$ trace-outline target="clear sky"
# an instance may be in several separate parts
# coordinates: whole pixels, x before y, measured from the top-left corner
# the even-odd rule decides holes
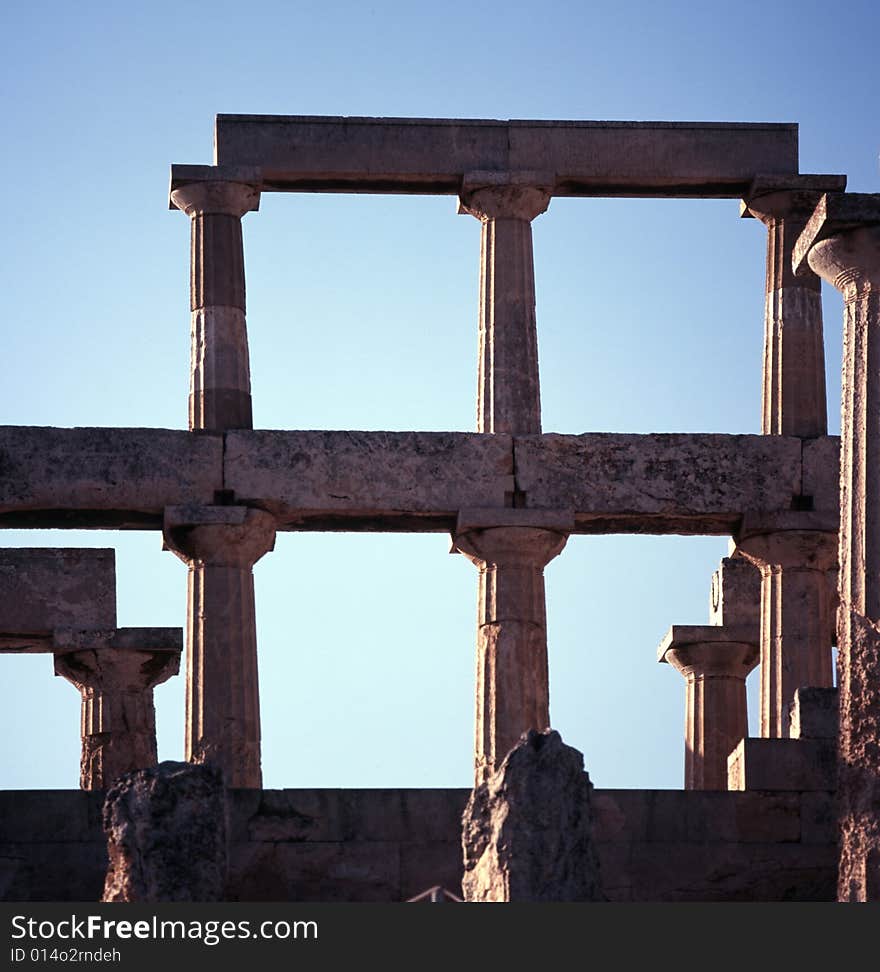
[[[880,7],[874,2],[719,2],[369,3],[65,3],[32,1],[4,4],[0,16],[0,100],[3,109],[6,230],[0,238],[4,338],[0,425],[186,427],[189,341],[187,219],[166,207],[170,163],[211,163],[213,118],[218,112],[439,117],[799,122],[802,172],[847,173],[850,191],[878,191]],[[283,534],[256,571],[265,786],[468,786],[471,782],[476,571],[464,558],[448,556],[448,536]],[[454,198],[269,195],[244,222],[255,425],[260,428],[474,430],[479,224],[455,213]],[[545,432],[759,432],[765,230],[756,220],[739,220],[737,201],[558,200],[534,224],[540,360]],[[581,752],[596,786],[680,788],[683,777],[683,679],[654,656],[668,625],[707,622],[710,574],[726,551],[726,538],[575,537],[547,571],[552,723]],[[78,781],[79,697],[71,685],[52,677],[51,657],[5,657],[0,786],[72,788]],[[185,569],[153,532],[8,531],[1,541],[14,546],[115,546],[120,625],[182,626],[185,618]],[[156,690],[160,758],[183,758],[183,677]],[[838,432],[841,301],[830,290],[825,297],[830,432]]]

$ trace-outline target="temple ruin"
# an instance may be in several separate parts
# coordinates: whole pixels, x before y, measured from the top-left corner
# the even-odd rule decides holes
[[[188,430],[0,427],[0,527],[153,529],[188,567],[185,760],[218,766],[229,789],[229,900],[408,900],[426,891],[461,893],[461,817],[468,790],[262,790],[253,565],[273,550],[277,531],[443,532],[476,569],[478,595],[474,784],[489,780],[524,732],[551,728],[543,570],[574,534],[638,533],[730,536],[731,550],[712,579],[708,624],[671,624],[657,655],[685,678],[684,790],[594,790],[592,801],[603,896],[611,901],[878,900],[880,893],[880,441],[880,195],[847,194],[845,175],[800,174],[796,124],[502,121],[218,115],[212,165],[172,165],[169,206],[189,217],[191,236],[191,375]],[[268,192],[443,194],[481,223],[476,432],[261,431],[253,429],[241,222]],[[531,224],[558,196],[731,198],[768,228],[762,426],[760,434],[542,434]],[[116,629],[113,551],[0,550],[0,647],[5,651],[46,652],[83,698],[81,792],[0,792],[0,896],[8,900],[98,900],[108,867],[100,824],[103,792],[120,774],[156,763],[152,687],[177,672],[183,639],[180,629]],[[827,435],[821,280],[841,290],[845,303],[842,434]],[[759,737],[748,738],[745,679],[760,667]]]

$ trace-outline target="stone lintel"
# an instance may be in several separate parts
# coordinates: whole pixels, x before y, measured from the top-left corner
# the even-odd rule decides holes
[[[115,550],[107,548],[0,548],[0,638],[4,639],[5,650],[10,650],[9,638],[24,635],[26,643],[34,635],[43,640],[57,627],[108,628],[116,626],[116,611]]]
[[[173,192],[185,186],[203,183],[236,183],[259,189],[262,183],[262,175],[260,167],[232,165],[206,165],[172,164],[170,172],[169,197],[169,211],[178,209],[172,199]],[[259,193],[257,193],[255,210],[259,208]]]
[[[880,194],[852,193],[829,193],[822,196],[814,212],[796,243],[792,261],[793,270],[798,274],[809,271],[807,260],[809,252],[815,244],[836,234],[852,229],[880,224]]]
[[[742,541],[752,537],[778,533],[795,532],[838,533],[839,517],[829,510],[816,510],[804,511],[782,510],[770,513],[764,512],[756,513],[748,512],[743,516],[740,527],[736,534],[737,540]]]
[[[181,628],[158,627],[127,627],[123,628],[101,628],[95,629],[57,628],[47,634],[38,636],[7,633],[0,634],[0,653],[54,654],[58,655],[72,652],[105,649],[121,651],[141,651],[155,653],[181,653],[183,646],[183,632]]]
[[[0,527],[161,529],[166,506],[231,504],[264,509],[275,517],[281,530],[452,532],[461,510],[492,509],[503,515],[521,509],[536,512],[574,510],[574,533],[732,534],[748,511],[765,511],[773,520],[788,513],[807,489],[814,508],[830,513],[825,528],[836,529],[837,481],[825,468],[837,453],[837,438],[824,436],[807,442],[788,436],[705,434],[620,434],[610,433],[523,435],[433,432],[296,431],[236,430],[224,434],[155,429],[79,429],[0,427]]]
[[[459,194],[466,172],[556,172],[554,194],[574,196],[664,196],[734,198],[744,195],[757,173],[795,175],[798,169],[798,125],[677,122],[549,121],[254,115],[218,115],[215,124],[215,161],[224,165],[253,165],[263,169],[263,190]]]
[[[669,651],[698,644],[716,646],[721,650],[726,644],[739,651],[743,645],[753,644],[757,647],[757,633],[753,625],[743,624],[721,625],[672,625],[667,632],[657,649],[657,661],[661,663],[669,663],[666,656]]]
[[[813,193],[842,192],[846,189],[847,176],[838,174],[793,174],[789,175],[757,174],[754,178],[740,204],[740,217],[745,218],[755,218],[749,204],[764,196],[773,195],[777,193]]]
[[[742,740],[728,757],[728,789],[733,790],[825,791],[836,790],[837,764],[837,739],[747,738]]]

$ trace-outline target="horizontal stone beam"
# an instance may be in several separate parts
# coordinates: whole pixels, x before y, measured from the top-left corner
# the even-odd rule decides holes
[[[643,196],[738,197],[745,194],[756,175],[790,175],[798,173],[798,125],[774,124],[426,119],[244,115],[220,115],[215,122],[215,164],[226,166],[254,166],[263,170],[263,190],[448,194],[459,194],[464,175],[475,172],[549,172],[555,185],[554,194],[572,196]]]
[[[12,527],[161,528],[163,507],[187,502],[214,503],[216,491],[222,491],[223,436],[162,429],[73,428],[0,426],[0,526]]]
[[[55,628],[116,628],[115,553],[114,549],[78,548],[2,548],[0,552],[0,636],[6,649],[10,647],[6,640],[7,635],[24,635],[26,640],[47,638]]]
[[[778,436],[705,434],[607,434],[516,436],[452,432],[230,431],[224,435],[145,429],[40,429],[7,427],[0,430],[0,527],[49,527],[160,528],[165,507],[233,503],[271,511],[282,530],[441,532],[454,529],[459,510],[519,508],[574,511],[576,533],[733,534],[746,512],[772,524],[773,514],[837,510],[837,438],[807,440]]]
[[[58,628],[46,634],[31,637],[4,631],[0,633],[0,653],[25,653],[30,654],[51,653],[57,655],[80,652],[112,649],[116,651],[137,651],[153,653],[181,653],[183,648],[183,632],[182,628],[160,627],[128,627],[124,628],[100,628],[96,629]]]

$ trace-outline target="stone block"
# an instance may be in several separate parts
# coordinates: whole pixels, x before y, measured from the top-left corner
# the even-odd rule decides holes
[[[837,740],[839,732],[838,688],[827,688],[807,687],[796,690],[794,700],[791,706],[791,734],[792,738]]]
[[[247,840],[259,842],[343,841],[351,835],[344,795],[345,791],[331,790],[287,789],[263,791],[257,808],[246,819]],[[244,821],[239,819],[234,839],[241,839]],[[244,810],[242,803],[245,791],[239,791],[242,795],[236,796],[237,806]],[[251,809],[249,800],[247,810]],[[239,812],[236,817],[244,816]]]
[[[645,833],[647,841],[687,841],[687,805],[688,791],[670,790],[646,790],[647,814]]]
[[[685,792],[684,802],[687,826],[686,834],[688,840],[699,842],[734,842],[738,839],[735,797],[731,793],[717,790],[690,790]]]
[[[730,790],[832,791],[836,788],[837,750],[835,740],[818,739],[745,738],[731,754],[728,764],[728,782]]]
[[[800,794],[801,810],[801,841],[806,844],[836,845],[838,837],[837,804],[834,794],[826,791],[807,791]]]
[[[575,509],[578,533],[728,533],[735,528],[745,510],[787,510],[801,487],[801,440],[782,436],[689,434],[635,435],[592,433],[576,436],[551,434],[515,437],[516,477],[518,489],[526,494],[526,507]]]
[[[4,841],[22,844],[30,843],[102,841],[103,837],[99,821],[92,820],[89,813],[90,795],[78,790],[0,790],[0,834]]]
[[[557,193],[568,195],[619,195],[737,197],[745,194],[757,173],[786,174],[797,173],[797,125],[764,124],[380,118],[250,115],[218,115],[215,124],[216,161],[222,165],[261,167],[265,188],[307,191],[359,191],[456,194],[465,175],[474,171],[516,172],[542,170],[557,173]]]
[[[632,848],[643,845],[629,841],[609,842],[597,840],[596,844],[603,895],[608,902],[618,903],[631,901],[633,896],[631,869]]]
[[[116,609],[115,551],[111,549],[77,548],[0,548],[0,634],[6,647],[13,647],[14,635],[50,635],[54,628],[116,629]]]
[[[760,623],[761,579],[759,570],[748,561],[741,557],[727,557],[722,559],[718,569],[713,573],[710,600],[710,624],[714,626],[749,626],[753,631],[753,636],[750,640],[758,640]]]
[[[31,841],[24,844],[0,843],[0,900],[21,902],[100,901],[107,865],[106,842],[49,840],[44,841]]]
[[[459,508],[505,506],[505,495],[513,490],[511,437],[460,433],[382,432],[319,432],[237,431],[226,434],[225,487],[234,491],[238,502],[259,504],[277,517],[280,527],[312,529],[453,529]]]
[[[648,810],[650,803],[649,791],[637,790],[624,790],[594,789],[592,793],[593,823],[596,841],[604,844],[611,843],[627,843],[646,839],[647,832]]]
[[[799,841],[801,836],[800,804],[800,794],[791,792],[771,793],[756,791],[728,793],[733,808],[735,827],[732,840],[741,843],[781,843]]]
[[[813,509],[839,514],[840,440],[838,436],[819,436],[815,438],[803,440],[802,452],[803,474],[801,492],[804,497],[811,497]]]
[[[160,527],[164,508],[183,503],[213,503],[215,491],[222,490],[222,436],[161,429],[0,427],[0,523],[6,527]]]

